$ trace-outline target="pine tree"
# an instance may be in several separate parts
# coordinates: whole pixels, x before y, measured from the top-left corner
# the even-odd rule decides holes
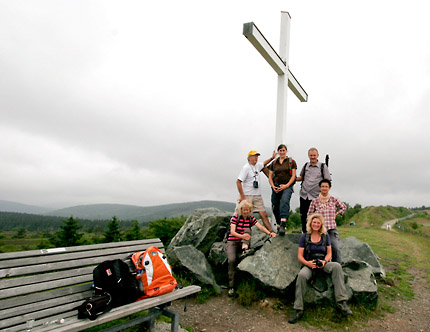
[[[126,234],[126,239],[129,241],[134,240],[138,240],[143,238],[143,237],[138,220],[135,220],[128,230]]]
[[[104,234],[104,241],[105,243],[110,242],[120,242],[122,236],[119,222],[115,216],[114,216],[110,222],[107,224],[108,228],[106,232]]]
[[[57,247],[65,247],[74,246],[82,244],[81,241],[84,234],[77,231],[83,226],[79,226],[78,223],[80,221],[73,219],[75,218],[71,217],[67,220],[63,220],[64,225],[60,226],[61,231],[57,232],[55,236],[51,240],[50,238],[51,243]]]

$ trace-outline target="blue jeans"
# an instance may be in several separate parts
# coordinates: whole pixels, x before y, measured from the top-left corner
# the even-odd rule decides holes
[[[339,234],[337,230],[337,228],[333,229],[328,230],[328,235],[330,236],[330,240],[332,248],[332,261],[335,262],[342,263],[341,254],[340,255],[339,244]]]
[[[293,191],[292,185],[286,189],[282,191],[277,193],[272,189],[272,194],[271,198],[273,214],[274,214],[277,224],[280,224],[281,220],[281,218],[285,218],[287,219],[289,218],[290,208],[290,201]]]

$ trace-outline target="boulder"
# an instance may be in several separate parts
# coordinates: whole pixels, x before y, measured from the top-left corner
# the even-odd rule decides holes
[[[171,248],[169,256],[169,262],[173,267],[186,272],[190,273],[201,282],[205,284],[212,285],[218,294],[220,291],[220,287],[215,280],[215,278],[211,267],[202,252],[198,250],[191,245],[185,245]]]
[[[383,278],[386,276],[385,271],[383,267],[379,262],[378,258],[368,244],[360,241],[354,237],[350,237],[348,238],[340,240],[339,248],[341,252],[342,261],[346,264],[352,262],[359,260],[363,261],[370,265],[374,275]]]
[[[208,255],[213,243],[218,242],[223,240],[225,234],[231,218],[231,213],[221,211],[215,208],[207,208],[195,210],[191,216],[187,218],[183,226],[173,238],[167,250],[168,255],[171,248],[187,245],[191,245],[202,252],[203,254]]]
[[[212,246],[211,248],[208,256],[208,260],[212,266],[222,267],[223,265],[227,263],[227,257],[225,249],[226,245],[226,242],[215,242]]]
[[[348,262],[343,264],[343,270],[346,275],[348,280],[347,284],[347,288],[351,289],[353,298],[358,302],[366,305],[372,308],[376,306],[378,298],[377,285],[376,279],[373,271],[373,267],[366,262],[357,260],[352,260]]]
[[[238,265],[238,270],[248,272],[253,278],[258,280],[263,286],[275,288],[283,291],[294,290],[295,282],[296,277],[302,266],[297,257],[298,244],[301,234],[286,234],[284,237],[279,236],[265,243],[264,246],[253,255],[246,258]],[[361,303],[364,303],[370,306],[376,305],[378,297],[376,282],[371,266],[362,259],[370,259],[365,250],[366,256],[353,259],[348,257],[344,264],[343,268],[346,278],[346,284],[347,294],[349,299],[354,298]],[[334,302],[334,291],[331,276],[322,272],[323,273],[317,273],[308,285],[305,294],[305,302],[310,303],[323,303],[329,301]],[[353,242],[358,246],[356,238]],[[349,238],[345,243],[350,243]]]
[[[284,236],[278,236],[269,240],[253,255],[247,257],[239,263],[237,269],[247,272],[256,279],[260,281],[264,286],[273,287],[280,290],[285,290],[295,279],[297,274],[300,269],[301,265],[297,259],[297,251],[300,234],[287,234]]]

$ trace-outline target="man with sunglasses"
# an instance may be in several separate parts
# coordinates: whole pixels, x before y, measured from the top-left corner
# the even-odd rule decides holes
[[[276,156],[276,151],[274,151],[272,157],[266,160],[262,163],[257,161],[260,155],[257,151],[251,150],[248,154],[248,161],[242,168],[238,176],[236,183],[240,195],[237,206],[241,201],[248,200],[253,206],[253,212],[258,212],[262,219],[264,226],[270,231],[272,229],[264,204],[261,193],[260,173],[266,165],[272,161]],[[237,207],[235,212],[238,215]]]

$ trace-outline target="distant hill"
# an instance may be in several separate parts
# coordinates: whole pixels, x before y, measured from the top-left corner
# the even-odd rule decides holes
[[[110,219],[114,216],[121,220],[137,220],[143,222],[165,218],[177,217],[182,215],[189,216],[195,209],[212,207],[217,208],[223,211],[229,211],[233,212],[235,208],[235,204],[233,203],[217,201],[198,201],[196,202],[179,203],[144,207],[132,205],[110,204],[101,204],[83,205],[66,208],[48,212],[44,215],[56,216],[82,218],[94,220],[106,219]]]
[[[385,221],[401,218],[406,216],[412,213],[409,209],[403,207],[383,206],[368,206],[353,216],[350,220],[354,221],[358,224],[365,226],[371,226],[378,227],[382,226]]]
[[[36,214],[41,214],[46,213],[50,211],[52,211],[52,209],[36,206],[23,204],[4,200],[0,200],[0,211],[7,212],[25,213]]]

